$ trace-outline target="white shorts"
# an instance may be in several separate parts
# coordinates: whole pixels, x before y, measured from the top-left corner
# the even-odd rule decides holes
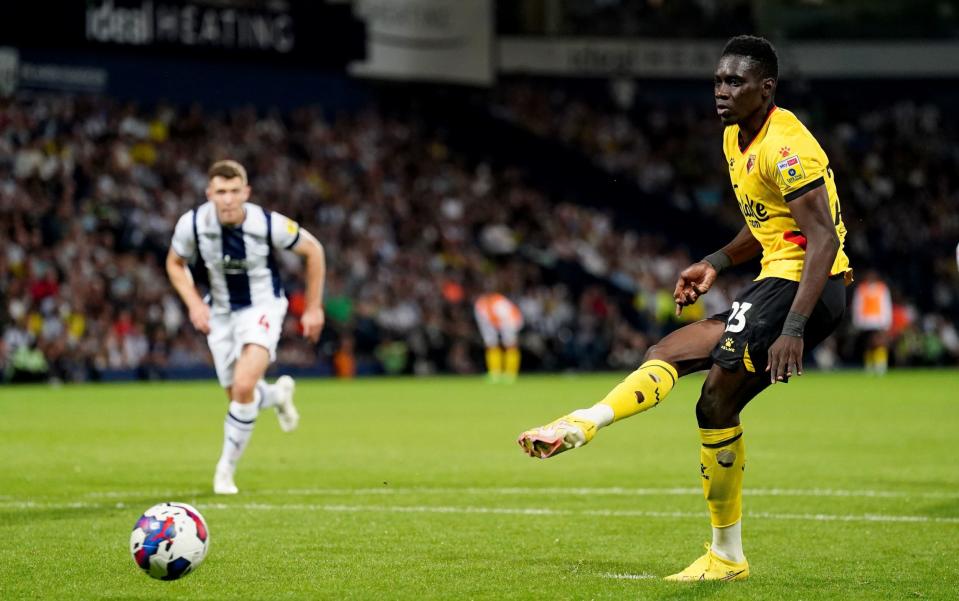
[[[210,326],[210,333],[207,338],[220,384],[225,388],[233,385],[235,364],[241,353],[244,346],[248,344],[255,344],[266,348],[269,352],[271,362],[275,360],[277,347],[288,305],[287,298],[278,298],[272,303],[251,306],[231,313],[211,315]]]
[[[497,346],[500,344],[504,347],[513,347],[517,346],[518,340],[518,334],[523,325],[522,320],[510,319],[501,319],[499,324],[495,324],[485,315],[479,312],[474,313],[485,346],[489,348]]]

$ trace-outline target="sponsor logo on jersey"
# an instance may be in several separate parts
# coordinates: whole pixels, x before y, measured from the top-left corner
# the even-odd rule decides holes
[[[244,259],[237,259],[231,258],[228,254],[222,258],[221,267],[225,274],[237,274],[246,272],[247,268],[247,261]]]
[[[802,181],[806,176],[801,161],[797,155],[792,155],[777,163],[777,168],[784,181],[787,185]]]
[[[757,228],[761,226],[761,223],[767,221],[770,217],[767,211],[767,207],[763,203],[754,201],[747,195],[744,194],[742,199],[737,198],[741,211],[745,219],[749,222],[752,227]]]
[[[779,154],[783,157],[788,157],[791,152],[791,148],[787,146],[783,146],[779,151]]]

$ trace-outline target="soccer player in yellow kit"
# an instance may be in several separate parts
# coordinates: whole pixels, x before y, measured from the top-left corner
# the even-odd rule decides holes
[[[749,401],[771,384],[802,374],[802,350],[813,347],[835,330],[845,310],[845,286],[851,279],[851,270],[842,246],[845,234],[833,173],[821,146],[794,114],[774,105],[779,61],[774,48],[766,39],[742,35],[728,40],[714,75],[714,95],[718,115],[725,127],[724,146],[732,186],[746,224],[730,243],[680,272],[674,293],[677,314],[706,294],[721,271],[762,254],[760,275],[737,298],[728,311],[676,330],[647,351],[644,363],[591,408],[581,410],[521,434],[518,441],[528,456],[546,458],[589,442],[600,428],[655,406],[671,391],[678,377],[703,369],[709,370],[695,409],[701,437],[700,468],[703,490],[710,511],[713,537],[704,554],[685,569],[665,579],[675,581],[738,580],[748,577],[749,569],[741,544],[742,484],[745,465],[744,436],[739,414]]]

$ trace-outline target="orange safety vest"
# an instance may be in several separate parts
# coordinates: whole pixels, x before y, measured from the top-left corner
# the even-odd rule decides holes
[[[488,293],[480,296],[476,301],[474,307],[477,315],[481,316],[491,323],[494,327],[499,328],[504,326],[511,327],[519,327],[522,323],[522,315],[518,307],[502,294],[496,293]]]
[[[888,287],[882,282],[877,281],[873,282],[863,282],[856,289],[853,302],[853,319],[856,328],[873,330],[880,329],[884,330],[890,327],[892,320],[892,308],[891,297]]]

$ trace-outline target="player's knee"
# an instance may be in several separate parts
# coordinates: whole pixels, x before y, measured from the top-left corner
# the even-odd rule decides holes
[[[658,360],[673,364],[674,362],[674,358],[673,353],[670,352],[669,347],[660,344],[656,344],[648,348],[644,356],[643,361]]]
[[[250,378],[237,377],[232,387],[232,392],[233,400],[243,403],[252,402],[254,396],[254,392],[257,380]]]
[[[714,429],[731,427],[737,424],[737,410],[727,395],[723,394],[719,387],[707,380],[703,387],[696,408],[696,417],[700,428]]]

